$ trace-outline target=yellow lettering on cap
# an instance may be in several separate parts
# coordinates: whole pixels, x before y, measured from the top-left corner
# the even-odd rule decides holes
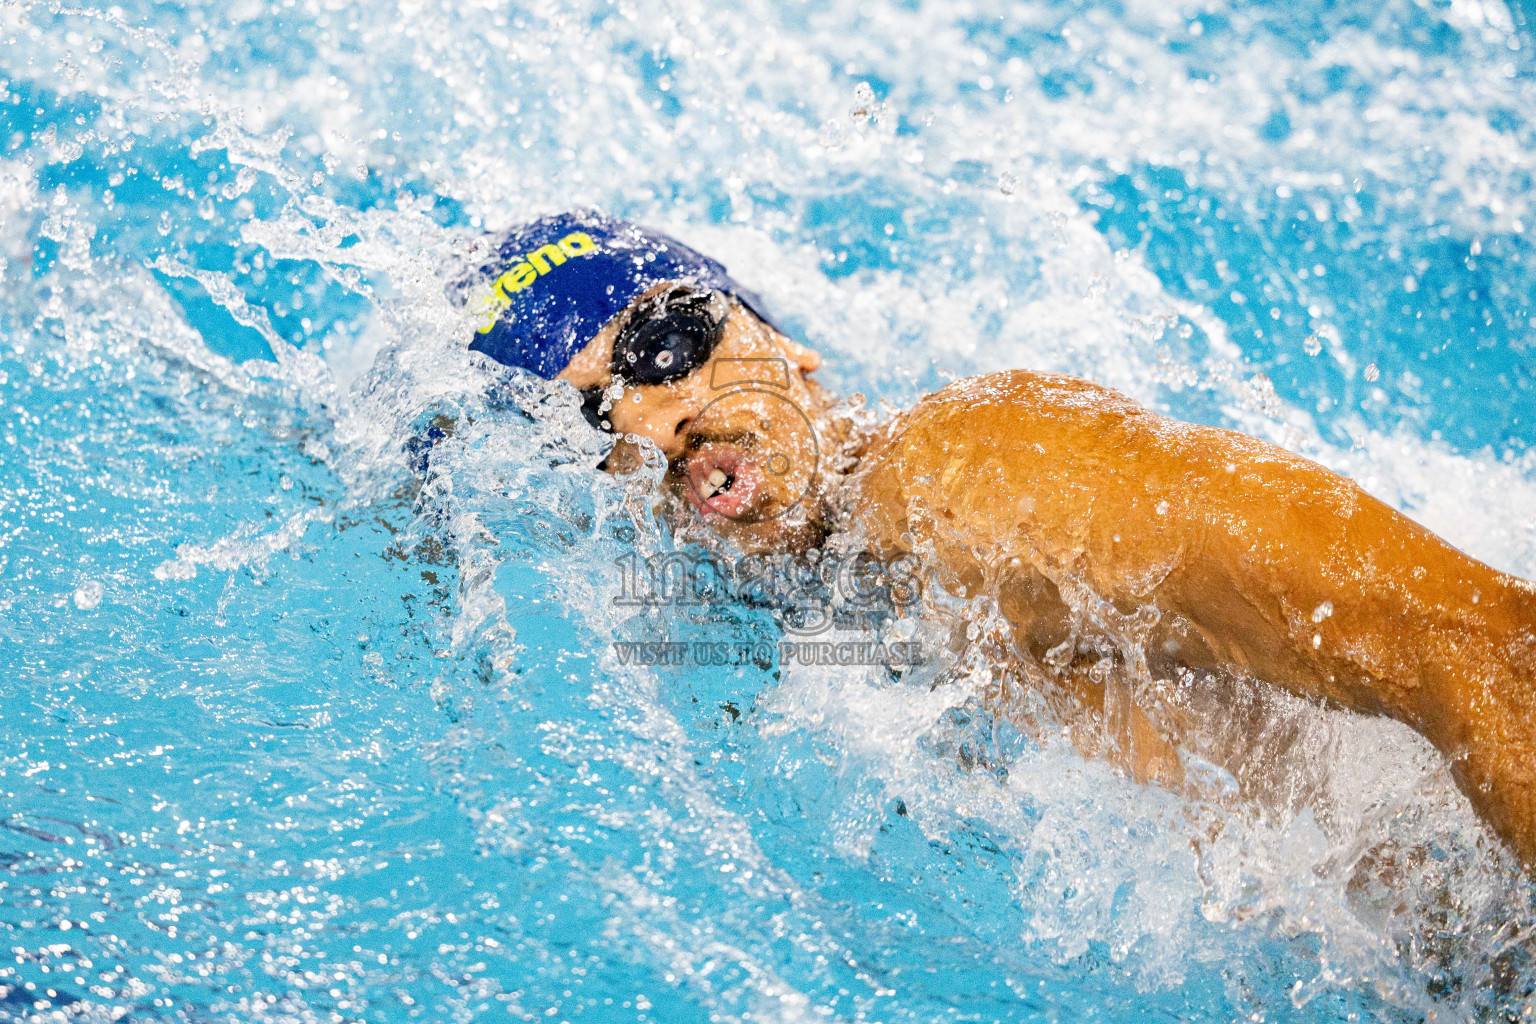
[[[538,273],[527,262],[521,262],[514,265],[499,277],[495,283],[495,292],[502,301],[504,306],[510,303],[510,296],[524,289],[537,279]]]
[[[540,276],[550,271],[550,261],[557,266],[563,264],[566,260],[566,256],[556,245],[547,244],[523,257],[536,267]]]
[[[524,256],[522,261],[515,263],[494,281],[490,294],[479,302],[478,315],[485,317],[483,325],[478,328],[478,333],[487,333],[494,327],[502,312],[511,305],[511,296],[525,289],[554,266],[562,265],[570,257],[576,257],[594,251],[599,247],[586,232],[574,232],[560,239],[557,244],[547,244]]]
[[[574,257],[579,256],[596,249],[596,244],[586,232],[575,232],[559,240],[559,247],[567,256]]]

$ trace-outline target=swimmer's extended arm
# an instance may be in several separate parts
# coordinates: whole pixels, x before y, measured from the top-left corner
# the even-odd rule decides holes
[[[1414,727],[1450,758],[1458,781],[1477,808],[1528,863],[1536,863],[1536,587],[1477,562],[1324,467],[1238,433],[1184,424],[1151,413],[1112,391],[1070,377],[1014,372],[959,382],[920,403],[867,452],[860,478],[865,515],[878,541],[891,547],[932,544],[941,569],[969,594],[992,593],[1038,656],[1068,635],[1069,613],[1061,592],[1082,585],[1113,605],[1108,620],[1154,606],[1161,614],[1142,642],[1151,662],[1236,670],[1361,711],[1387,714]]]

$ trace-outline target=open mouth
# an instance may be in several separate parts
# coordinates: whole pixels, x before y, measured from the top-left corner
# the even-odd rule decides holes
[[[686,490],[689,501],[701,512],[711,512],[735,519],[743,518],[753,511],[764,495],[762,472],[755,461],[734,447],[707,443],[688,456],[686,467]]]

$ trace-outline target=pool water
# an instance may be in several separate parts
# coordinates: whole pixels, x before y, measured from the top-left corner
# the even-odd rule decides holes
[[[602,447],[564,391],[478,365],[461,352],[468,322],[443,289],[482,232],[578,203],[659,225],[723,259],[790,331],[827,354],[826,382],[893,409],[959,375],[1020,365],[1087,375],[1179,417],[1254,432],[1333,466],[1497,568],[1536,577],[1536,261],[1536,44],[1524,8],[1477,0],[1260,3],[532,2],[265,0],[124,3],[0,3],[0,932],[0,1019],[172,1021],[1439,1021],[1531,1018],[1536,979],[1533,889],[1457,794],[1436,754],[1404,728],[1280,700],[1267,727],[1298,795],[1279,807],[1181,798],[989,718],[963,665],[908,671],[792,665],[646,666],[618,658],[616,642],[779,640],[782,629],[758,606],[638,607],[621,601],[624,558],[675,544],[645,499],[651,476],[619,481],[590,470]],[[419,481],[401,447],[443,414],[460,422]]]

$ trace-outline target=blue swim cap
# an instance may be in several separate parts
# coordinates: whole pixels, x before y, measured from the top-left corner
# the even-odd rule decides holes
[[[719,263],[692,250],[666,235],[591,210],[545,217],[513,229],[497,246],[497,255],[469,281],[469,302],[483,317],[469,348],[506,365],[523,368],[549,380],[557,376],[614,316],[657,283],[684,281],[732,294],[767,323],[758,298],[735,282]]]

